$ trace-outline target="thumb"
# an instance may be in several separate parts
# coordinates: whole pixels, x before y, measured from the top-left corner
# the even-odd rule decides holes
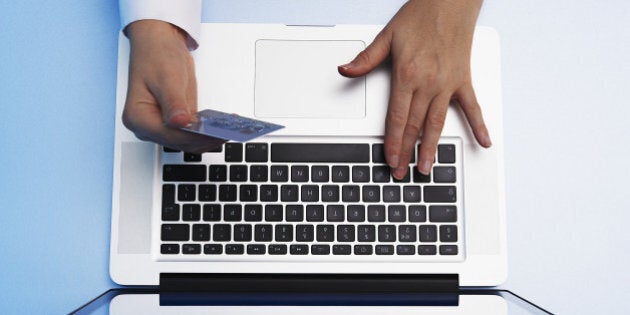
[[[386,59],[390,52],[391,42],[390,35],[383,30],[377,36],[371,44],[366,49],[362,51],[350,62],[346,64],[338,66],[339,73],[344,76],[353,78],[362,76],[367,74],[370,72]]]
[[[192,104],[188,104],[186,96],[186,87],[177,84],[172,80],[164,86],[160,87],[154,94],[161,108],[164,123],[175,128],[184,127],[191,123],[194,119],[193,114],[195,113],[190,108]]]

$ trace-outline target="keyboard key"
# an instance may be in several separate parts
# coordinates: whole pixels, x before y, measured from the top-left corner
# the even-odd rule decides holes
[[[439,247],[440,253],[440,255],[457,255],[458,253],[458,249],[457,245],[442,245]]]
[[[410,222],[426,222],[426,206],[422,205],[423,206],[409,206],[408,213],[409,213],[408,217]]]
[[[209,255],[218,255],[223,253],[223,246],[220,244],[205,244],[204,247],[204,254]]]
[[[396,251],[398,255],[415,255],[415,247],[412,245],[397,245],[396,247]]]
[[[225,204],[224,207],[224,221],[233,222],[237,222],[242,220],[242,205],[240,204]]]
[[[360,201],[360,186],[354,185],[346,185],[342,186],[342,201],[345,202],[356,202]]]
[[[259,224],[254,226],[254,238],[256,242],[268,242],[272,240],[272,225],[268,224]]]
[[[359,242],[374,242],[375,240],[376,229],[374,225],[359,225],[357,228],[357,238]]]
[[[297,225],[296,228],[295,236],[297,242],[312,242],[314,239],[314,226],[312,225]]]
[[[228,224],[216,224],[212,226],[214,227],[212,232],[214,241],[230,241],[231,239],[231,226]]]
[[[161,244],[161,254],[179,254],[179,244]]]
[[[321,200],[325,202],[337,202],[340,200],[339,191],[339,186],[333,185],[322,185],[321,189],[322,193]]]
[[[309,222],[322,222],[324,219],[324,206],[322,205],[307,205],[306,208],[306,221]]]
[[[228,244],[225,246],[225,250],[226,254],[231,255],[240,255],[244,254],[244,245],[240,244]]]
[[[225,144],[225,162],[242,162],[243,160],[243,144],[241,143],[231,143],[231,142]]]
[[[201,162],[202,158],[202,156],[201,154],[187,153],[185,151],[184,156],[184,161],[187,162]]]
[[[283,209],[282,205],[276,204],[269,204],[265,206],[265,221],[272,222],[279,222],[283,220]]]
[[[178,185],[178,200],[181,201],[195,201],[196,199],[196,186],[191,184],[182,184]]]
[[[209,170],[209,181],[214,182],[225,182],[227,179],[227,166],[225,165],[210,165]]]
[[[216,185],[201,184],[198,188],[198,197],[199,201],[216,201]]]
[[[318,242],[330,242],[334,241],[334,226],[332,225],[318,225],[316,229],[316,238]]]
[[[285,209],[286,213],[285,217],[287,222],[302,222],[304,219],[304,209],[303,205],[286,205]]]
[[[198,204],[185,204],[183,205],[182,216],[182,220],[185,221],[199,221],[201,218],[201,206]]]
[[[311,245],[311,254],[314,255],[329,255],[330,253],[330,245]]]
[[[327,208],[327,214],[326,218],[328,222],[343,222],[345,218],[344,210],[344,206],[342,205],[328,205]]]
[[[247,254],[252,255],[264,255],[266,251],[266,249],[265,245],[259,244],[250,244],[248,245],[247,246]]]
[[[179,221],[180,213],[179,211],[180,207],[178,204],[167,204],[162,207],[162,220],[165,221]]]
[[[336,255],[350,255],[352,249],[350,245],[333,245],[333,254]]]
[[[219,200],[222,201],[236,201],[236,185],[219,185]]]
[[[455,163],[455,145],[451,144],[440,144],[437,149],[438,153],[438,162],[441,163]]]
[[[380,202],[380,187],[378,186],[367,185],[362,187],[362,190],[363,202]]]
[[[208,224],[194,224],[192,230],[192,240],[195,241],[209,241],[210,239],[210,225]]]
[[[373,253],[373,249],[372,245],[354,245],[354,254],[357,255],[372,255]]]
[[[398,186],[383,186],[383,202],[400,202],[401,198],[400,193],[400,187]]]
[[[369,182],[370,180],[370,170],[368,166],[354,166],[352,169],[352,181],[357,183],[362,182]]]
[[[388,166],[373,166],[372,169],[372,181],[376,183],[387,183],[390,181],[391,175],[390,170],[392,169]]]
[[[385,206],[381,205],[369,205],[368,208],[368,221],[371,222],[384,222],[385,220]]]
[[[420,186],[404,186],[403,189],[403,201],[409,203],[416,203],[421,201],[421,193]]]
[[[417,239],[416,235],[416,226],[414,225],[403,225],[399,226],[399,233],[398,238],[400,242],[416,242]]]
[[[315,185],[305,185],[301,186],[301,201],[306,202],[315,202],[319,201],[319,186]]]
[[[337,228],[337,241],[340,242],[354,242],[355,240],[355,226],[353,225],[338,225]]]
[[[405,206],[397,205],[391,205],[389,206],[388,207],[388,221],[391,222],[405,222],[406,220],[406,211]]]
[[[221,218],[221,205],[217,204],[205,204],[203,207],[203,220],[206,221],[219,221]]]
[[[384,152],[384,145],[382,144],[373,144],[372,147],[372,162],[376,164],[387,164]]]
[[[375,251],[376,255],[393,255],[394,253],[394,246],[392,245],[376,245],[375,247]]]
[[[434,245],[419,245],[418,248],[418,254],[421,255],[436,255],[437,253],[436,246]]]
[[[432,222],[457,222],[457,210],[456,206],[429,206],[429,220]]]
[[[434,182],[437,183],[455,183],[456,181],[456,172],[455,167],[449,166],[435,166],[433,169],[433,174]]]
[[[368,144],[326,143],[328,144],[310,143],[273,143],[271,146],[271,158],[272,162],[302,162],[306,163],[310,162],[315,163],[365,163],[369,162],[369,151],[370,149]]]
[[[175,185],[173,184],[164,184],[162,187],[162,205],[173,205],[175,202]]]
[[[234,226],[234,233],[233,235],[234,241],[243,242],[248,242],[252,240],[252,229],[251,225],[247,224],[237,224],[235,225]]]
[[[454,225],[444,225],[440,226],[440,242],[457,242],[457,227]]]
[[[309,249],[308,245],[290,245],[290,254],[293,255],[307,255],[309,251]]]
[[[247,181],[247,166],[245,165],[230,165],[230,181],[233,182],[242,182]]]
[[[278,186],[274,185],[261,185],[260,188],[260,200],[263,201],[270,202],[274,202],[278,201]]]
[[[411,173],[412,173],[409,167],[407,167],[407,171],[402,179],[399,179],[393,178],[393,182],[398,183],[409,183],[410,181]]]
[[[329,180],[329,170],[328,166],[312,166],[311,169],[311,178],[312,182],[328,182]]]
[[[347,208],[347,218],[349,222],[364,222],[365,220],[365,206],[363,205],[348,205]]]
[[[332,181],[335,182],[349,182],[349,167],[347,166],[333,166],[332,169]]]
[[[424,186],[424,200],[427,202],[456,202],[456,186]]]
[[[308,166],[304,165],[296,165],[291,167],[291,181],[294,182],[308,182],[309,178],[309,170]]]
[[[434,225],[421,225],[419,228],[419,237],[421,242],[436,242],[437,240],[437,227]]]
[[[245,146],[245,158],[246,162],[268,162],[268,145],[265,143],[247,143]]]
[[[257,201],[258,199],[258,186],[256,185],[240,185],[239,190],[240,201]]]
[[[268,166],[266,165],[254,165],[250,166],[250,181],[253,182],[266,182],[268,179]]]
[[[163,167],[163,182],[201,182],[206,181],[206,165],[177,165],[165,164]]]
[[[275,165],[271,166],[271,181],[274,182],[287,182],[288,180],[288,166],[284,165]]]
[[[263,215],[262,205],[258,204],[248,204],[244,206],[245,214],[245,221],[252,222],[258,222],[262,221],[262,213]]]
[[[188,241],[190,238],[190,226],[187,224],[162,224],[161,229],[161,241]]]
[[[282,185],[281,188],[281,201],[285,201],[292,202],[298,201],[298,186],[296,185]]]
[[[396,229],[395,225],[379,225],[378,228],[378,241],[381,242],[395,242],[396,240]]]
[[[431,179],[431,174],[425,175],[419,172],[417,168],[417,167],[414,166],[413,169],[413,181],[416,183],[430,183]]]
[[[293,240],[293,225],[288,225],[280,224],[275,226],[275,241],[278,242],[292,242]]]
[[[287,246],[282,244],[272,244],[268,246],[269,254],[272,255],[286,255],[287,253]]]
[[[201,245],[199,244],[184,244],[182,247],[182,254],[187,254],[185,255],[194,254],[200,254],[201,252]]]

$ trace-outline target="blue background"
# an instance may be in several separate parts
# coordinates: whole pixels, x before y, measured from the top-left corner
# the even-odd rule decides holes
[[[508,218],[509,280],[503,285],[555,312],[570,314],[629,314],[627,284],[630,280],[627,224],[630,220],[630,202],[627,191],[630,167],[628,86],[630,81],[630,1],[522,1],[486,0],[478,24],[496,27],[502,40],[506,183]],[[108,267],[118,22],[117,1],[96,0],[0,1],[0,314],[55,314],[68,312],[114,285],[109,278]],[[386,23],[403,1],[358,0],[336,1],[267,1],[219,0],[204,2],[204,20],[223,22],[264,22],[294,24]]]

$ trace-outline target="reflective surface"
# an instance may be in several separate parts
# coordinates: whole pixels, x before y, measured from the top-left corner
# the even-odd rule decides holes
[[[551,314],[507,290],[462,290],[457,294],[280,294],[258,294],[254,293],[230,294],[218,294],[182,293],[160,294],[157,289],[113,289],[108,291],[71,314],[114,314],[118,315],[137,314],[284,314],[395,314],[399,315],[414,314],[440,314],[449,315],[470,314],[509,315],[532,314]]]

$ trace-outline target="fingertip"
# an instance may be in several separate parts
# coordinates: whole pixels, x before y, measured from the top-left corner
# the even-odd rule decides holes
[[[173,127],[179,128],[184,127],[190,124],[193,120],[191,116],[188,112],[188,111],[182,109],[176,110],[175,110],[170,113],[169,114],[165,123]]]

